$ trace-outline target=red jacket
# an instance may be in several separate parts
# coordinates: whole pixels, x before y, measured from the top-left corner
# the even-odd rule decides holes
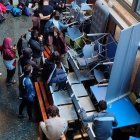
[[[6,14],[6,10],[7,10],[5,6],[4,5],[0,3],[0,8],[4,14],[5,12]]]

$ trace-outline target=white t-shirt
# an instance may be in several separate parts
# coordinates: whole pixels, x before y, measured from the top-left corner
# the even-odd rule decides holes
[[[59,23],[57,19],[56,21],[53,17],[53,22],[54,26],[58,29],[60,28],[59,25]]]

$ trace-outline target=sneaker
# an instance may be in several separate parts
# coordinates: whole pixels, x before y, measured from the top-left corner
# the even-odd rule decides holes
[[[36,122],[35,119],[31,118],[29,118],[29,121],[32,122]]]
[[[0,73],[0,77],[2,74],[3,73]]]
[[[19,96],[19,100],[22,100],[24,98],[20,97]]]
[[[21,114],[22,115],[18,115],[18,119],[19,117],[20,119],[25,117],[25,116]]]

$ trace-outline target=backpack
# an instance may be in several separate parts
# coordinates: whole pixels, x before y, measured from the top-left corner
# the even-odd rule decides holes
[[[34,102],[34,98],[35,98],[35,91],[33,85],[29,87],[27,87],[28,89],[25,89],[25,82],[30,82],[30,84],[32,84],[30,77],[29,79],[26,78],[26,77],[23,76],[22,79],[21,79],[22,81],[20,81],[21,83],[20,83],[20,90],[22,90],[22,93],[21,93],[23,98],[27,99],[28,101],[31,102],[31,103]],[[27,80],[28,80],[28,81]],[[27,92],[28,91],[28,92]]]
[[[17,17],[22,15],[22,13],[21,9],[20,9],[16,7],[14,7],[13,9],[12,7],[11,14],[15,17]]]
[[[55,64],[51,62],[46,59],[44,64],[43,67],[42,74],[42,78],[44,81],[48,81],[49,78],[55,67]]]
[[[14,8],[13,7],[12,5],[8,5],[6,6],[7,12],[12,12],[10,11]]]
[[[23,49],[28,48],[29,47],[28,42],[26,39],[27,38],[22,37],[18,40],[17,47],[18,55],[21,56],[22,54]]]
[[[57,84],[62,83],[66,83],[67,79],[67,76],[63,69],[59,68],[56,68],[54,73],[50,81],[50,83],[59,83]]]
[[[0,11],[4,13],[6,13],[6,7],[4,5],[0,3]]]
[[[23,9],[22,14],[23,14],[27,16],[31,16],[32,14],[30,10],[26,5]]]
[[[0,23],[2,23],[5,19],[5,18],[1,13],[0,15]]]

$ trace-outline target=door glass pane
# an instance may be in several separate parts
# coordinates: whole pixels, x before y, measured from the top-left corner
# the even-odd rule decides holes
[[[137,6],[136,11],[139,15],[140,13],[140,2],[139,0]]]
[[[128,5],[132,6],[133,0],[124,0]]]

